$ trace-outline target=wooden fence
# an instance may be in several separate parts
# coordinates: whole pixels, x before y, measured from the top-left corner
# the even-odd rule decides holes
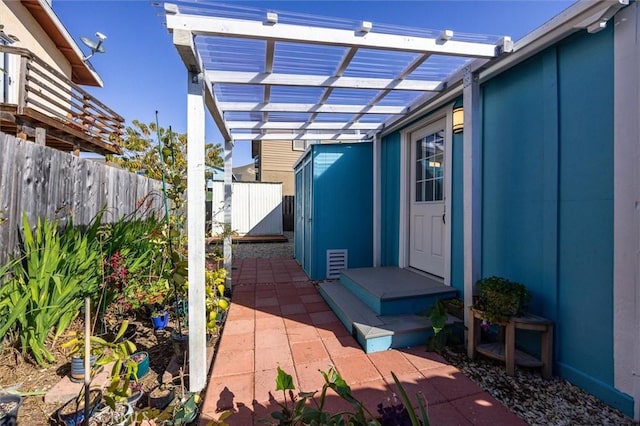
[[[19,237],[24,211],[32,224],[41,216],[59,220],[60,225],[65,225],[72,216],[75,225],[83,225],[89,223],[101,209],[107,209],[102,222],[116,221],[125,215],[138,211],[142,214],[162,213],[161,183],[157,181],[94,161],[76,157],[70,154],[16,138],[0,131],[0,266],[8,260],[8,256],[19,248]]]
[[[294,231],[295,197],[290,195],[288,196],[283,196],[282,204],[283,218],[283,231]]]

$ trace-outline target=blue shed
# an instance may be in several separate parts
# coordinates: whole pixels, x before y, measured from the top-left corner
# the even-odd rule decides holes
[[[372,266],[373,252],[373,239],[371,230],[373,226],[372,151],[372,144],[368,142],[357,143],[319,144],[311,145],[294,166],[295,174],[295,258],[312,280],[320,280],[328,278],[338,278],[340,269]]]

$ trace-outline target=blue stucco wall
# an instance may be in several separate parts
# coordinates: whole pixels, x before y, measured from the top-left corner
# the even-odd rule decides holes
[[[523,283],[534,293],[529,310],[556,321],[554,345],[554,373],[564,377],[629,415],[633,415],[633,399],[614,388],[613,331],[613,28],[609,28],[596,34],[578,33],[485,83],[481,86],[483,131],[482,276],[500,275]],[[399,240],[400,132],[395,132],[382,140],[382,265],[397,265]],[[463,134],[454,135],[450,152],[452,156],[452,199],[451,284],[462,293],[464,274],[463,205]],[[536,334],[518,333],[518,345],[535,353],[540,347]]]
[[[464,254],[463,213],[463,133],[453,134],[452,141],[452,145],[447,152],[452,158],[451,185],[452,185],[450,222],[451,228],[451,260],[450,285],[459,291],[458,297],[464,298]],[[460,98],[459,103],[463,103]]]
[[[315,280],[324,279],[326,275],[326,249],[348,249],[348,268],[373,266],[373,230],[372,143],[356,143],[352,144],[328,144],[314,145],[311,152],[312,158],[313,180],[311,256],[310,278]]]
[[[382,266],[399,266],[399,217],[400,201],[400,146],[401,138],[399,130],[383,138],[381,144],[381,212],[381,262]]]
[[[555,372],[628,414],[633,414],[632,398],[615,390],[613,386],[613,55],[613,30],[609,28],[596,34],[580,33],[545,51],[483,85],[483,189],[482,276],[501,275],[523,283],[534,293],[529,310],[556,320],[554,355]],[[524,335],[518,342],[526,347],[531,343]]]

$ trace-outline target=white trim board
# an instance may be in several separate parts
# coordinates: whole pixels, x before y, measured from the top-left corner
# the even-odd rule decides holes
[[[640,139],[640,122],[636,119],[640,108],[640,84],[638,80],[640,73],[640,37],[638,25],[640,18],[640,9],[636,2],[615,15],[614,50],[614,213],[613,217],[614,237],[613,294],[614,292],[613,321],[614,387],[634,397],[634,420],[640,421],[640,314],[640,214],[636,205],[640,199],[640,174],[638,168],[640,161],[640,153],[638,143]]]

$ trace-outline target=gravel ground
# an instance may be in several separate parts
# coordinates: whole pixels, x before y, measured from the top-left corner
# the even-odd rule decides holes
[[[515,376],[506,376],[504,364],[481,357],[472,361],[463,353],[449,351],[443,354],[448,361],[455,366],[464,374],[501,402],[530,425],[549,425],[560,426],[589,425],[634,425],[633,420],[561,378],[554,377],[550,380],[542,379],[537,369],[529,370],[517,367]]]
[[[259,258],[293,258],[294,254],[293,244],[294,240],[294,232],[283,232],[289,241],[285,243],[259,243],[255,244],[251,243],[237,243],[233,244],[232,253],[234,259]]]
[[[447,351],[444,355],[450,363],[488,392],[529,424],[543,426],[552,425],[556,426],[593,425],[635,425],[632,419],[613,409],[599,400],[562,379],[555,377],[550,380],[542,379],[538,371],[517,368],[515,376],[507,376],[503,364],[481,357],[471,361],[464,352]],[[239,259],[250,258],[293,257],[293,232],[285,233],[289,240],[287,243],[249,244],[233,244],[233,257]]]

